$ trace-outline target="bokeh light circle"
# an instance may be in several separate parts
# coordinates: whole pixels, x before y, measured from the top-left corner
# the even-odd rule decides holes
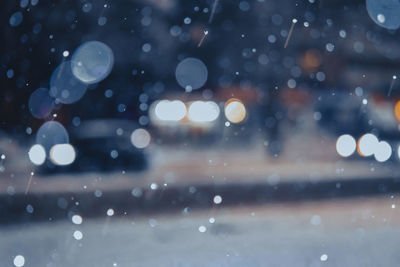
[[[60,122],[53,121],[49,121],[45,123],[39,128],[39,129],[36,135],[36,143],[42,145],[45,149],[47,154],[49,155],[50,150],[54,145],[61,144],[65,144],[69,142],[69,137],[68,133],[64,127],[64,126],[59,123]]]
[[[90,41],[85,43],[78,47],[72,56],[71,61],[72,72],[76,78],[85,83],[90,84],[97,83],[101,81],[107,77],[111,71],[113,67],[114,61],[114,56],[112,51],[110,47],[103,43],[98,41]]]
[[[380,26],[388,29],[395,30],[400,27],[400,0],[366,0],[366,7],[369,15],[374,22]]]
[[[64,166],[72,164],[74,162],[76,155],[75,150],[73,146],[69,144],[55,144],[50,150],[50,160],[55,164],[60,166]]]
[[[176,79],[178,83],[182,87],[187,90],[188,88],[193,89],[197,89],[201,87],[206,83],[208,76],[208,71],[206,65],[200,60],[196,58],[186,58],[177,65],[175,73]]]
[[[220,111],[219,107],[215,102],[209,101],[203,102],[205,101],[195,101],[191,103],[189,107],[188,114],[189,119],[193,122],[200,123],[205,123],[214,121],[219,117]]]
[[[54,106],[54,99],[50,96],[49,91],[48,89],[44,88],[39,88],[33,92],[30,97],[28,103],[29,110],[32,115],[37,118],[41,119],[47,117],[51,112]]]
[[[46,158],[46,152],[43,146],[39,144],[34,144],[30,149],[28,153],[29,158],[31,162],[35,165],[41,165],[45,162]]]
[[[170,100],[161,100],[155,104],[154,112],[157,119],[164,121],[178,121],[182,119],[186,116],[187,110],[185,105],[182,101],[178,100],[168,101]]]
[[[9,20],[9,24],[13,27],[16,27],[20,25],[23,21],[23,16],[22,12],[18,11],[14,13],[10,16]]]
[[[380,141],[377,145],[375,151],[374,150],[374,155],[375,159],[379,162],[384,162],[388,160],[391,157],[392,153],[392,149],[390,145],[390,144],[385,141]]]
[[[82,224],[83,220],[83,219],[80,215],[76,214],[74,215],[73,215],[71,219],[74,224],[78,225]]]
[[[394,113],[396,118],[400,123],[400,101],[397,101],[394,108]]]
[[[142,149],[146,147],[150,144],[151,138],[151,137],[148,131],[144,129],[140,128],[133,131],[130,138],[131,139],[131,143],[137,148]]]
[[[13,262],[15,267],[21,267],[25,265],[25,260],[24,256],[20,255],[18,255],[14,258]]]
[[[243,121],[246,117],[246,109],[244,105],[240,100],[236,99],[231,99],[226,102],[225,107],[225,116],[230,122],[235,123],[239,123]]]
[[[74,230],[73,237],[77,240],[81,240],[83,237],[83,233],[81,231],[77,230],[75,232]]]
[[[365,157],[372,156],[374,153],[379,142],[378,138],[374,135],[369,133],[364,135],[358,140],[358,151],[360,155]]]
[[[87,88],[87,85],[83,83],[75,77],[72,73],[71,66],[71,62],[65,61],[59,65],[54,71],[51,77],[50,82],[50,95],[55,98],[57,102],[65,104],[71,104],[81,99],[85,93]]]
[[[356,142],[354,138],[350,135],[346,134],[341,136],[337,139],[336,145],[336,149],[338,154],[343,157],[348,157],[352,155],[355,152],[356,148]]]

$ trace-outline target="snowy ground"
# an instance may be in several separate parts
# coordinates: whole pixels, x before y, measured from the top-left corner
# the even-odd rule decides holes
[[[381,198],[364,198],[330,201],[272,205],[253,207],[253,206],[195,211],[173,215],[154,214],[139,217],[129,216],[102,216],[96,219],[83,218],[83,223],[78,226],[67,220],[24,225],[4,226],[0,227],[0,256],[1,266],[12,266],[15,255],[23,255],[25,259],[25,266],[99,266],[277,266],[397,266],[400,261],[400,231],[399,227],[400,219],[398,196],[388,196]],[[83,234],[82,240],[77,240],[72,236],[76,230]],[[210,224],[210,218],[214,218],[215,222]]]

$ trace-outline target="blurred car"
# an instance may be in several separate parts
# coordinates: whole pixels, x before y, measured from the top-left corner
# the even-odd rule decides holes
[[[333,93],[328,91],[317,95],[314,106],[316,112],[319,112],[322,119],[318,120],[320,126],[327,131],[336,135],[339,135],[345,133],[349,133],[357,136],[365,133],[371,130],[371,127],[368,123],[368,114],[366,113],[365,104],[363,104],[363,97],[359,97],[355,95],[349,95],[348,93],[340,91]]]
[[[71,127],[68,132],[70,136],[70,144],[65,144],[55,145],[50,151],[49,155],[44,164],[38,167],[38,172],[43,173],[75,172],[92,171],[110,171],[117,170],[122,171],[133,170],[137,171],[146,169],[147,165],[147,159],[142,149],[150,143],[150,136],[147,131],[138,127],[135,123],[125,120],[101,119],[99,120],[89,120],[80,122],[79,125]]]

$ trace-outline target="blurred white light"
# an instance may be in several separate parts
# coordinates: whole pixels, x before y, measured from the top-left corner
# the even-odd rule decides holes
[[[220,195],[216,195],[213,200],[214,203],[217,204],[221,204],[222,202],[222,197]]]
[[[187,112],[185,104],[182,101],[178,100],[171,101],[167,100],[162,100],[156,104],[155,110],[155,114],[156,116],[159,120],[168,121],[178,121],[184,118]]]
[[[153,190],[157,190],[158,186],[156,183],[151,183],[150,188]]]
[[[107,210],[107,216],[113,216],[114,214],[114,210],[110,208],[110,209]]]
[[[392,149],[390,145],[385,141],[380,141],[377,145],[375,151],[374,150],[374,155],[375,159],[379,162],[384,162],[388,160],[391,157],[392,153]]]
[[[83,220],[81,216],[79,215],[73,215],[71,219],[73,223],[79,225],[81,224]]]
[[[52,147],[50,151],[50,158],[53,163],[57,165],[63,166],[71,164],[74,162],[76,156],[75,149],[69,144],[57,144]]]
[[[81,231],[77,230],[75,232],[74,230],[73,237],[77,240],[81,240],[83,237],[83,235]]]
[[[235,99],[230,99],[232,100],[228,100],[225,106],[225,116],[230,122],[235,123],[239,123],[243,121],[245,119],[246,115],[246,109],[243,103],[239,100]]]
[[[198,229],[200,233],[204,233],[208,230],[207,229],[204,225],[201,225],[201,227],[200,225]]]
[[[380,23],[384,23],[385,21],[385,16],[383,14],[379,14],[377,15],[377,19]]]
[[[336,149],[338,154],[343,157],[348,157],[352,155],[356,149],[356,142],[354,138],[350,135],[346,134],[347,135],[343,135],[338,138],[336,144]]]
[[[193,122],[199,122],[201,123],[206,122],[210,122],[214,121],[218,118],[220,111],[218,106],[215,102],[209,101],[205,102],[201,101],[194,101],[194,102],[190,104],[189,110],[188,113],[189,119]]]
[[[25,262],[25,260],[24,256],[20,255],[18,255],[14,258],[13,262],[16,267],[20,267],[24,266]]]
[[[130,138],[131,139],[131,143],[136,147],[141,149],[146,147],[150,144],[151,138],[151,137],[148,131],[140,128],[133,131]]]
[[[379,142],[378,138],[374,135],[369,133],[364,135],[359,139],[358,144],[358,150],[361,156],[366,156],[364,157],[372,156],[374,153]]]
[[[81,81],[88,84],[92,84],[97,83],[101,81],[107,77],[111,71],[113,67],[114,61],[114,56],[112,51],[110,47],[103,43],[98,41],[90,41],[85,43],[78,47],[72,56],[71,63],[70,67],[74,76]]]
[[[46,158],[46,154],[45,150],[43,146],[39,144],[34,144],[30,149],[28,153],[30,161],[34,164],[37,165],[41,165],[45,162]]]

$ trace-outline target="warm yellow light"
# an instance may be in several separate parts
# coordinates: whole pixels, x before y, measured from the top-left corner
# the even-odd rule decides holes
[[[232,98],[227,101],[225,105],[225,116],[230,122],[235,123],[239,123],[243,121],[246,117],[246,109],[244,105],[240,100]]]

